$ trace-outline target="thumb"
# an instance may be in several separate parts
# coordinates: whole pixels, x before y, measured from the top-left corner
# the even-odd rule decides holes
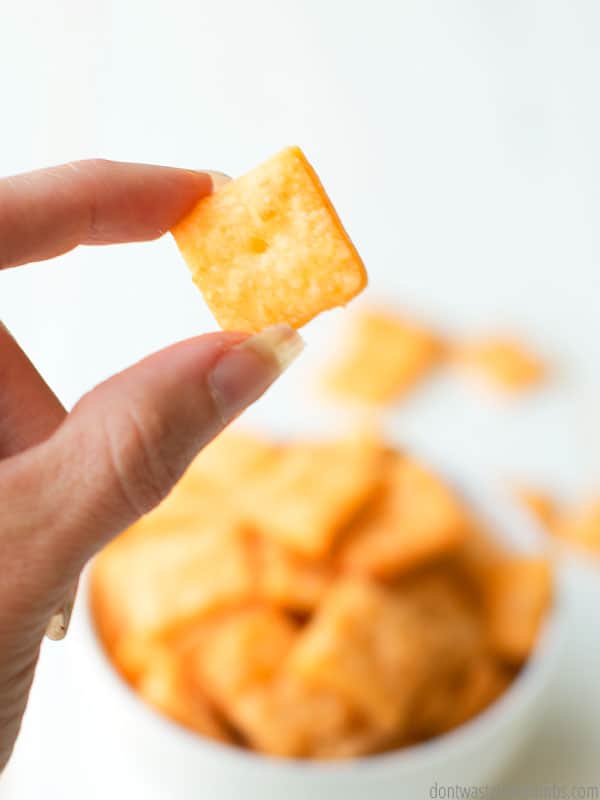
[[[302,349],[302,338],[291,328],[280,324],[246,339],[243,334],[221,333],[194,338],[157,353],[105,382],[83,398],[51,438],[24,454],[0,463],[0,494],[9,499],[8,508],[0,509],[0,531],[9,531],[10,542],[2,542],[17,560],[21,598],[48,599],[75,578],[86,560],[108,540],[160,502],[172,488],[199,450],[247,406],[257,399]],[[36,597],[24,589],[24,581]]]

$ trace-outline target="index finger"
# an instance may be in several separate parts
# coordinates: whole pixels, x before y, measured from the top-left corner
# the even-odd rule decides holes
[[[162,235],[187,213],[201,197],[211,193],[214,183],[209,173],[158,166],[88,159],[0,180],[0,269],[57,256],[81,244],[103,244],[154,239]]]

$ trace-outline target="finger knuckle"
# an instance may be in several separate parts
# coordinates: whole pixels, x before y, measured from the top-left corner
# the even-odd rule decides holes
[[[122,426],[107,426],[106,437],[109,463],[117,486],[134,517],[138,517],[146,513],[160,503],[168,493],[179,476],[171,466],[169,459],[165,458],[160,443],[172,436],[168,423],[158,415],[146,412],[142,415],[133,405],[126,411]]]

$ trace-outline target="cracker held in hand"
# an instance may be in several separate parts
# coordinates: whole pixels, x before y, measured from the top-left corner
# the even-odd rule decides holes
[[[298,147],[289,147],[255,169],[199,202],[187,217],[174,227],[173,235],[209,307],[222,328],[253,332],[278,323],[287,323],[295,327],[302,326],[322,311],[347,303],[365,287],[367,278],[363,263],[342,225],[314,170]]]

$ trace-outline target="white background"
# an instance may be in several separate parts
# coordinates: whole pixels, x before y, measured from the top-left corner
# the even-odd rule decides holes
[[[457,336],[507,330],[523,337],[554,365],[550,387],[514,404],[481,395],[455,376],[441,376],[396,412],[389,424],[400,440],[471,473],[541,482],[572,499],[600,488],[600,437],[597,408],[600,397],[600,101],[600,3],[580,0],[426,0],[380,1],[170,0],[61,0],[30,2],[0,4],[0,175],[91,155],[242,173],[288,143],[300,144],[315,165],[366,262],[371,277],[370,299],[394,303]],[[96,382],[156,348],[215,326],[169,238],[156,243],[77,251],[54,261],[0,274],[0,314],[67,407]],[[47,646],[23,738],[11,769],[18,799],[96,796],[76,768],[61,769],[78,740],[93,749],[105,733],[84,729],[73,714],[68,675],[70,652],[77,642]],[[600,655],[589,652],[593,623],[599,639],[600,590],[593,571],[581,588],[571,663],[579,675],[578,700],[559,699],[555,715],[562,718],[525,762],[519,777],[600,781],[600,759],[594,755],[600,732],[592,723],[600,703],[592,676],[600,670]],[[306,327],[307,354],[250,416],[280,430],[330,423],[330,418],[309,388],[323,352],[340,350],[338,311]],[[118,798],[123,778],[115,774],[112,785]],[[148,797],[130,786],[128,798]]]

